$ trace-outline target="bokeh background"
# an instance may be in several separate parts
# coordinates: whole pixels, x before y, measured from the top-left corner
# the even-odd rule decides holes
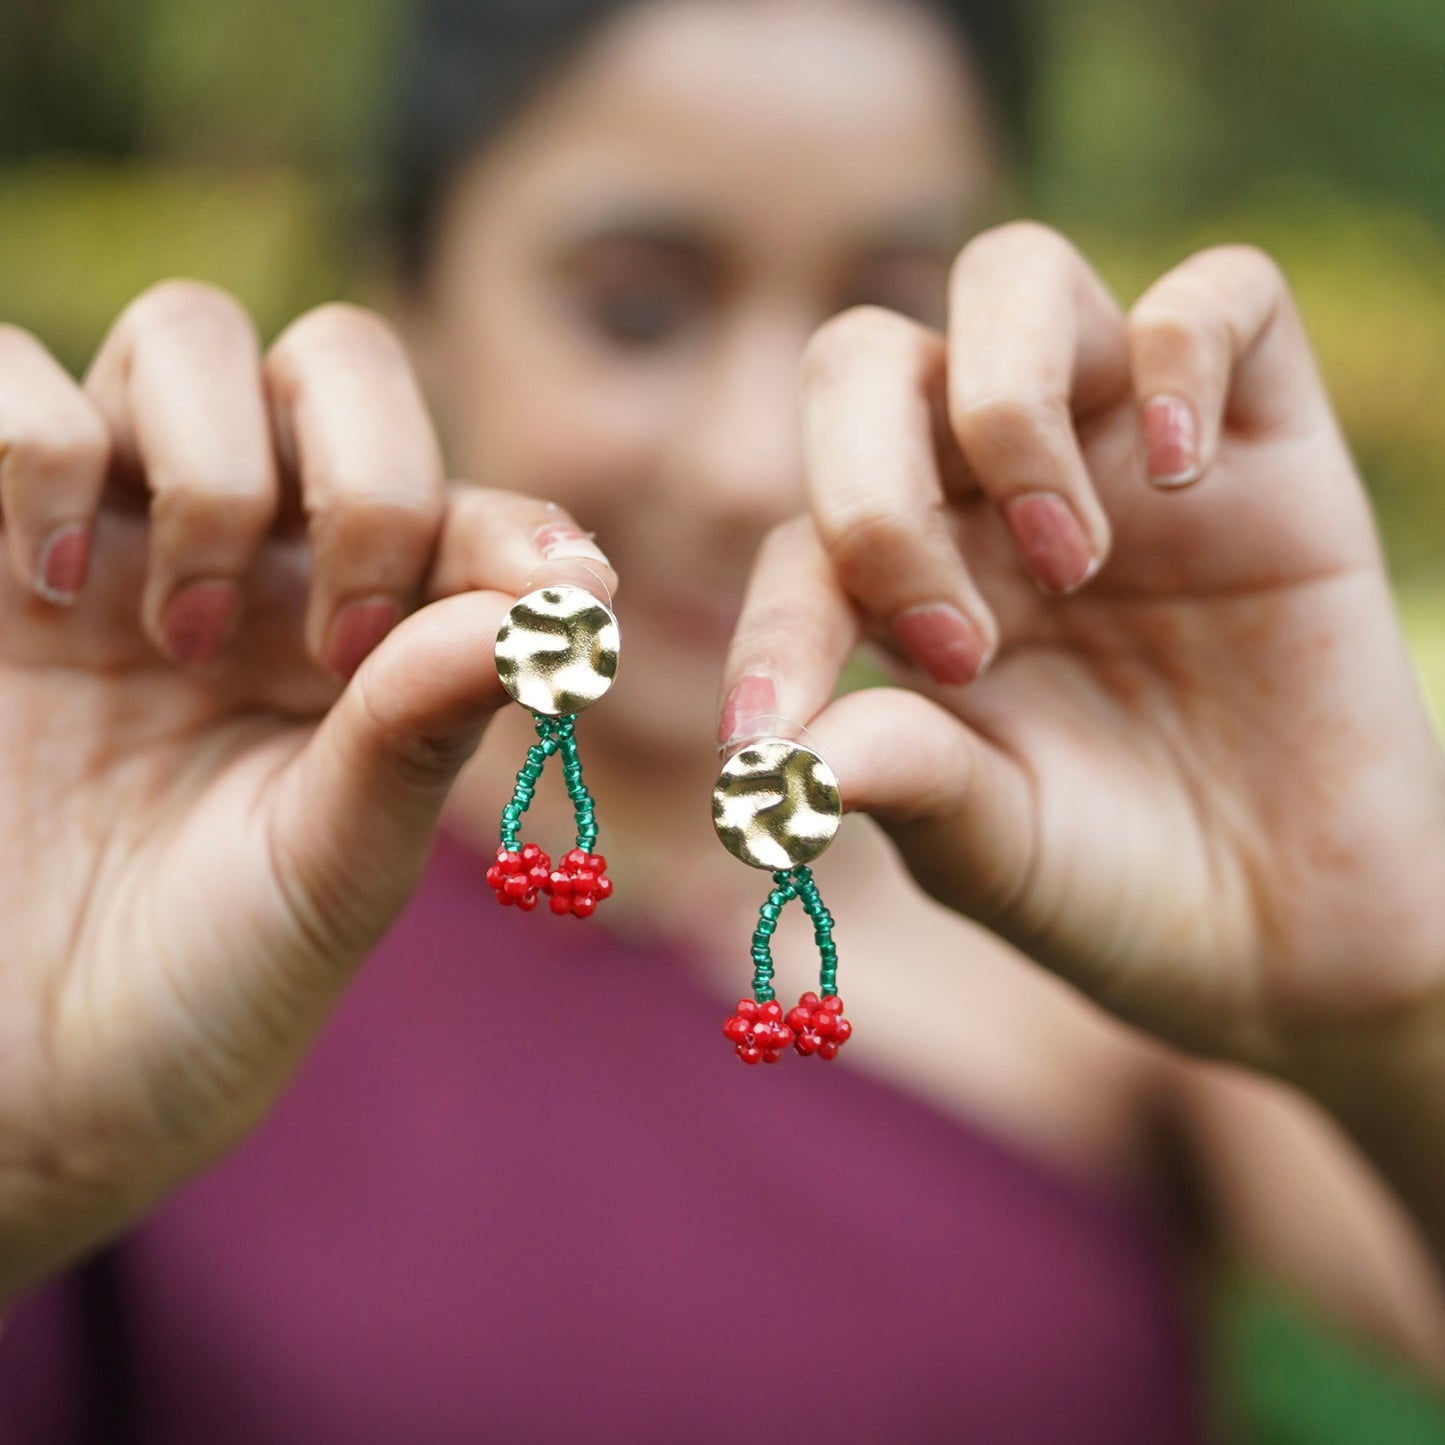
[[[1018,206],[1074,235],[1126,302],[1191,249],[1219,240],[1250,240],[1273,251],[1291,277],[1377,508],[1403,613],[1426,691],[1445,715],[1445,2],[1422,0],[1035,0],[1045,50],[1032,159]],[[403,0],[0,0],[0,318],[34,329],[69,366],[82,370],[109,320],[139,289],[168,274],[203,276],[237,293],[269,336],[305,307],[339,295],[367,299],[379,293],[380,262],[363,219],[377,179],[370,163]],[[1419,1382],[1327,1333],[1260,1281],[1239,1279],[1221,1290],[1213,1312],[1223,1437],[1272,1445],[1445,1440],[1445,1412]]]

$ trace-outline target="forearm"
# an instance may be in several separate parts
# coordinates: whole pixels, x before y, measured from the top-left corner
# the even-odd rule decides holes
[[[1445,1278],[1445,999],[1431,999],[1413,1010],[1367,1027],[1356,1027],[1323,1040],[1317,1036],[1295,1050],[1289,1074],[1342,1123],[1405,1205],[1431,1248]]]

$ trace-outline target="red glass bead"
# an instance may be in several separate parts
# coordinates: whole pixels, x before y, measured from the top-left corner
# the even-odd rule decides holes
[[[724,1036],[734,1043],[736,1054],[746,1062],[777,1062],[794,1037],[793,1032],[778,1016],[782,1008],[773,1001],[762,1003],[750,998],[738,1000],[736,1012],[726,1020],[723,1026]]]
[[[835,995],[822,998],[810,991],[803,994],[797,1006],[788,1012],[787,1023],[797,1033],[793,1044],[797,1052],[804,1055],[816,1053],[820,1058],[833,1059],[852,1033],[851,1023],[843,1016],[843,1001]]]
[[[528,843],[519,850],[509,850],[503,845],[498,848],[495,861],[487,870],[486,878],[501,903],[507,906],[517,906],[530,912],[538,903],[538,893],[545,890],[549,881],[550,862],[544,851],[534,843]]]
[[[602,874],[607,862],[601,854],[590,854],[583,849],[575,847],[562,857],[558,865],[539,886],[553,896],[553,911],[560,913],[569,912],[580,918],[590,917],[599,902],[612,894],[612,883]],[[556,906],[559,898],[567,901],[565,906]]]

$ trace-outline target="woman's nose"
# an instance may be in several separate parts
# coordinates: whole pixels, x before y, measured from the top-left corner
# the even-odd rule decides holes
[[[732,529],[761,532],[804,506],[804,467],[798,391],[799,364],[808,333],[806,325],[768,315],[740,321],[720,342],[677,446],[676,463],[690,505],[707,512],[714,523]]]

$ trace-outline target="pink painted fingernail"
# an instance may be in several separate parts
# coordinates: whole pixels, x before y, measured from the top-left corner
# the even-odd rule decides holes
[[[776,714],[776,686],[773,679],[763,674],[746,674],[731,689],[722,709],[718,731],[718,742],[723,745],[748,735],[759,719]]]
[[[349,679],[369,654],[401,619],[402,609],[396,601],[387,597],[375,597],[349,603],[338,612],[331,625],[324,651],[326,665],[341,677]]]
[[[894,619],[893,630],[896,638],[909,655],[935,682],[945,685],[961,685],[972,681],[987,666],[991,651],[982,631],[956,608],[948,604],[935,604],[908,610]]]
[[[34,584],[36,592],[47,601],[57,605],[69,605],[74,603],[85,581],[91,546],[91,530],[86,524],[70,524],[57,529],[48,536],[41,548]]]
[[[574,557],[594,560],[610,565],[606,556],[596,543],[594,537],[571,522],[547,522],[536,532],[533,542],[542,557],[548,560]]]
[[[186,665],[197,666],[211,662],[219,653],[225,641],[239,601],[239,588],[233,580],[216,580],[191,583],[175,593],[164,610],[161,629],[166,648],[173,658]]]
[[[1148,475],[1152,483],[1161,486],[1182,486],[1198,477],[1200,469],[1198,427],[1193,408],[1179,397],[1161,396],[1152,399],[1145,407],[1143,413]]]
[[[1097,570],[1098,562],[1085,531],[1072,507],[1059,495],[1041,492],[1016,497],[1006,505],[1005,514],[1018,546],[1030,569],[1043,587],[1055,593],[1067,593],[1084,584]]]

